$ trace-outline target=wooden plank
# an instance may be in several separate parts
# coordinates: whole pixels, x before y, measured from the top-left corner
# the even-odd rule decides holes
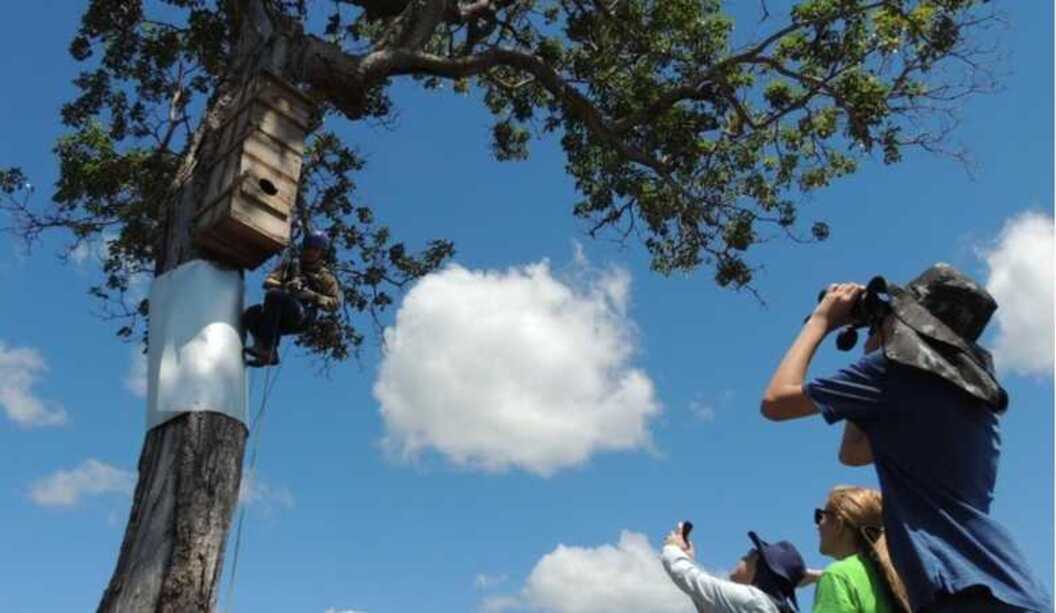
[[[249,122],[259,130],[273,137],[284,145],[292,149],[298,154],[303,154],[305,149],[305,142],[306,130],[288,117],[264,104],[255,101],[248,108]]]
[[[265,193],[274,203],[275,207],[289,210],[295,205],[298,186],[296,181],[253,154],[260,154],[265,157],[270,155],[274,161],[278,161],[274,151],[258,146],[254,142],[247,151],[233,150],[228,156],[215,166],[211,174],[203,202],[205,207],[209,207],[244,179],[243,175],[252,175],[256,177],[255,189]],[[299,163],[290,161],[294,167],[299,167]],[[260,184],[261,179],[266,180],[267,184]],[[272,190],[275,194],[267,194]]]
[[[271,206],[278,210],[289,211],[295,206],[298,185],[284,175],[253,158],[248,156],[243,156],[240,161],[241,165],[241,176],[251,178],[235,179],[244,183],[249,182],[250,193],[260,194],[262,198],[266,197]]]
[[[232,201],[231,219],[238,222],[240,229],[239,233],[245,236],[245,238],[273,244],[279,249],[283,248],[288,242],[289,226],[289,219],[281,219],[271,214],[267,208],[260,206],[261,202],[251,199],[241,198]]]
[[[290,148],[263,132],[255,131],[249,133],[243,143],[243,150],[245,154],[254,158],[280,173],[294,183],[298,183],[303,163],[303,155]]]
[[[257,78],[257,98],[265,101],[272,107],[291,118],[307,131],[311,121],[311,113],[314,106],[313,101],[300,90],[271,72],[264,72]]]
[[[278,193],[272,194],[263,190],[256,175],[247,172],[213,203],[199,212],[195,221],[195,242],[223,262],[245,268],[254,268],[288,245],[291,221],[290,201],[283,201]]]
[[[252,227],[242,223],[238,218],[228,217],[194,238],[197,246],[224,264],[253,269],[277,253],[281,252],[285,245],[274,237],[261,233]]]
[[[238,151],[220,159],[218,163],[212,169],[202,203],[203,208],[209,207],[225,192],[230,190],[238,173],[240,163],[236,156],[240,155]]]
[[[251,202],[253,207],[262,211],[262,215],[279,219],[288,225],[290,215],[292,211],[292,202],[280,198],[281,194],[270,193],[264,189],[257,178],[251,175],[247,175],[242,184],[239,194],[238,203]]]
[[[225,124],[230,122],[247,107],[255,104],[269,107],[275,112],[284,116],[306,133],[309,129],[314,103],[303,92],[268,73],[262,73],[243,88],[232,103],[232,112],[224,119]]]

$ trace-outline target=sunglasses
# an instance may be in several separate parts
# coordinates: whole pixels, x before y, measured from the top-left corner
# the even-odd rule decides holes
[[[833,512],[824,509],[816,508],[814,511],[814,522],[816,525],[821,523],[824,516],[829,515],[833,515]]]

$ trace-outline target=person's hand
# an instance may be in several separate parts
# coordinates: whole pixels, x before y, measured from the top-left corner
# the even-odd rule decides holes
[[[665,537],[664,545],[674,545],[680,548],[691,558],[695,557],[695,549],[692,544],[687,542],[682,535],[682,522],[679,522],[674,529]]]
[[[306,288],[299,288],[295,294],[295,297],[302,301],[307,302],[316,302],[316,294],[312,291]]]
[[[824,297],[819,303],[810,318],[825,324],[826,333],[852,322],[852,310],[866,287],[853,283],[831,284]]]
[[[295,278],[285,283],[285,289],[291,293],[296,295],[302,291],[303,287],[303,281],[299,278]]]
[[[816,583],[821,578],[823,571],[815,569],[806,569],[803,577],[800,581],[798,587],[804,587]]]

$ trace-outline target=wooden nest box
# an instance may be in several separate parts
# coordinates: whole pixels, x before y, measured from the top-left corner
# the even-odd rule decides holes
[[[263,72],[253,78],[238,96],[220,132],[217,161],[210,172],[206,194],[195,214],[193,239],[199,248],[222,263],[252,270],[287,246],[290,238],[291,217],[295,204],[312,106],[311,101],[300,91],[271,73]]]

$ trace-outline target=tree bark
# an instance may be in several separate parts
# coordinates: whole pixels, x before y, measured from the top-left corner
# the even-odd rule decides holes
[[[213,610],[217,603],[225,543],[238,496],[247,431],[239,421],[218,413],[196,412],[182,415],[148,432],[139,461],[139,477],[129,521],[114,574],[98,608],[99,613],[181,613]]]

